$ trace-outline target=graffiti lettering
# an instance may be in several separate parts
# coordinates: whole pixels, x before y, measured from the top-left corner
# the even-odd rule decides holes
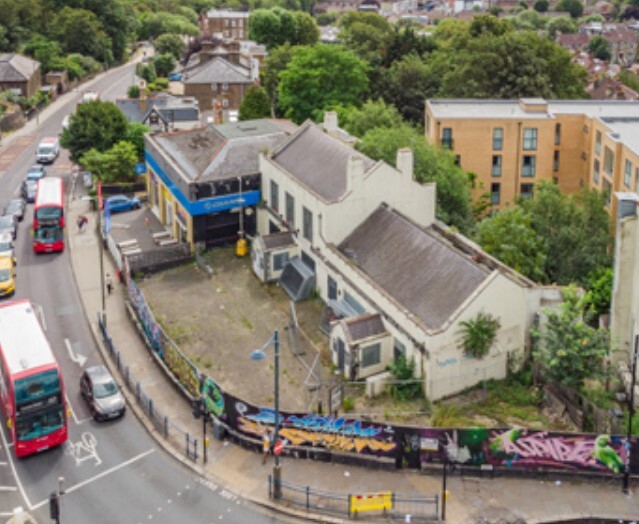
[[[436,359],[437,366],[441,368],[456,364],[458,359],[454,358],[450,358],[448,359],[442,360]]]

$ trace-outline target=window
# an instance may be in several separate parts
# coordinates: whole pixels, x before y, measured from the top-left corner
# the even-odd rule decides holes
[[[561,141],[561,124],[559,123],[557,123],[555,127],[555,142],[554,140],[555,145],[560,145]]]
[[[493,150],[497,151],[502,150],[503,144],[503,128],[494,128],[493,131]]]
[[[534,177],[536,173],[536,156],[532,155],[524,155],[522,163],[522,177]]]
[[[290,228],[294,228],[295,222],[295,202],[293,196],[286,192],[285,197],[286,214],[285,218]]]
[[[452,129],[450,128],[443,128],[442,133],[442,146],[446,148],[451,149],[453,148],[453,136]]]
[[[493,155],[492,158],[492,176],[496,177],[500,177],[502,173],[502,156],[500,155]]]
[[[583,130],[584,134],[588,134],[589,130],[589,129],[588,125],[584,125],[583,128]]]
[[[311,212],[307,208],[303,207],[303,237],[307,240],[311,242],[313,241],[313,216]]]
[[[362,348],[362,353],[361,364],[362,368],[363,368],[379,364],[381,363],[381,345],[382,344],[378,343],[373,345]]]
[[[624,185],[628,188],[630,188],[632,173],[632,165],[630,161],[626,159],[625,163],[624,178]]]
[[[212,83],[211,86],[211,90],[214,92],[218,91],[217,90],[217,85],[216,83]]]
[[[461,155],[455,155],[455,165],[460,166],[461,164]]]
[[[309,255],[306,252],[302,251],[301,256],[301,260],[314,274],[316,267],[315,262],[313,258]]]
[[[279,189],[278,185],[275,181],[271,180],[270,185],[271,208],[275,211],[279,211]]]
[[[639,168],[636,168],[635,173],[635,178],[634,191],[635,193],[639,193]]]
[[[345,291],[344,294],[344,301],[360,315],[366,312],[365,308],[357,301],[357,299],[352,296],[352,295]]]
[[[406,348],[404,344],[400,341],[398,339],[394,339],[393,344],[393,358],[396,359],[400,357],[406,357]]]
[[[229,103],[228,99],[223,99],[222,103],[222,107],[224,108],[228,108],[229,104]]]
[[[327,277],[327,287],[328,299],[331,300],[336,300],[338,295],[337,290],[337,283],[329,274]]]
[[[610,181],[609,181],[604,178],[602,182],[602,190],[605,196],[607,204],[611,204],[611,199],[612,187]]]
[[[273,255],[273,269],[276,271],[282,270],[287,263],[289,259],[289,254],[285,252],[286,253],[281,253]]]
[[[559,169],[559,164],[560,152],[558,151],[554,151],[553,162],[553,171],[558,171]]]
[[[228,89],[228,85],[227,83],[223,83],[222,85],[222,89],[223,91],[227,91]]]
[[[605,173],[612,177],[613,172],[614,158],[614,154],[608,147],[604,147],[604,162],[603,169]]]
[[[526,183],[520,185],[520,195],[522,199],[532,198],[533,196],[534,184]]]
[[[500,202],[500,183],[492,183],[491,186],[491,203],[494,205],[498,205]]]
[[[593,179],[595,184],[599,184],[600,168],[600,163],[598,159],[595,159],[593,169]]]
[[[602,135],[600,131],[597,131],[596,134],[596,144],[595,150],[596,148],[596,153],[598,156],[601,152],[601,147]]]
[[[523,150],[537,150],[537,128],[524,128],[523,133]]]

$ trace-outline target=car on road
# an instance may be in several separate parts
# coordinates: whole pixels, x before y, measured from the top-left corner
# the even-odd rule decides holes
[[[31,179],[27,179],[23,181],[21,188],[21,195],[24,200],[28,203],[33,203],[35,200],[37,188],[37,180]]]
[[[103,365],[97,365],[85,369],[80,380],[80,388],[82,396],[87,403],[96,421],[115,419],[125,414],[126,408],[125,400],[118,386],[107,368]]]
[[[38,180],[46,175],[46,168],[42,165],[34,165],[29,169],[25,178],[27,180]]]
[[[17,198],[13,199],[5,206],[3,214],[8,215],[12,214],[16,217],[19,222],[23,220],[26,203],[23,198]]]
[[[17,218],[13,215],[2,215],[0,218],[0,233],[4,232],[9,234],[14,241],[17,235]]]
[[[17,262],[15,256],[14,247],[14,243],[12,238],[10,234],[5,232],[5,233],[0,234],[0,258],[5,257],[9,257],[13,260],[14,266]]]
[[[0,259],[0,297],[4,297],[9,296],[15,293],[15,267],[12,258],[8,256],[2,256]]]
[[[140,199],[136,197],[128,197],[124,195],[114,195],[116,196],[111,196],[105,199],[105,210],[107,205],[109,209],[112,213],[129,211],[139,209],[141,204]]]

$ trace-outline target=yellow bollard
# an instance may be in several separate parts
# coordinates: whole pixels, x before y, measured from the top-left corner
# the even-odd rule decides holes
[[[236,254],[238,257],[242,257],[246,256],[247,252],[247,244],[246,239],[242,238],[241,238],[237,240],[236,249]]]

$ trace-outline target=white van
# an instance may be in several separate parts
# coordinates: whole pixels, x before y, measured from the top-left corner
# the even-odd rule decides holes
[[[36,152],[36,158],[37,162],[43,164],[48,163],[52,163],[56,160],[59,155],[60,151],[60,145],[58,137],[47,137],[42,140],[39,145]]]

